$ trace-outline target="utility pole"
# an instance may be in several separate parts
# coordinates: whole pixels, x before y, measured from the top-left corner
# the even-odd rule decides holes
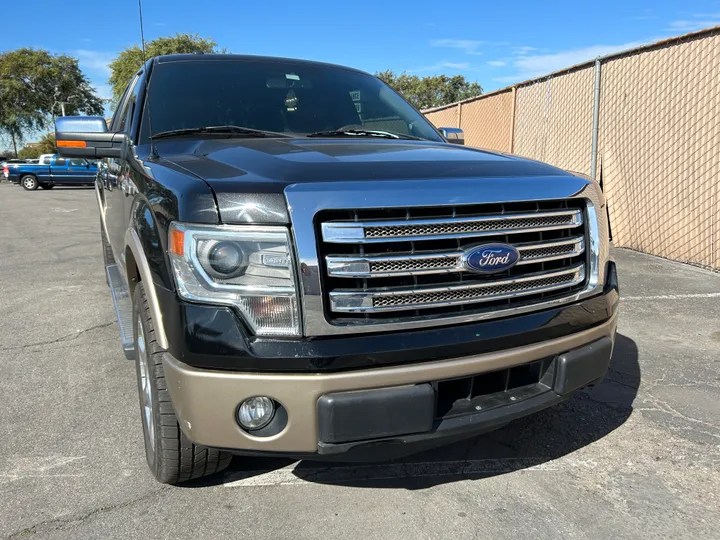
[[[61,109],[61,116],[66,116],[66,112],[65,105],[71,103],[74,98],[78,98],[78,95],[73,95],[69,96],[66,100],[62,101],[57,100],[58,91],[55,94],[55,100],[53,104],[51,109],[53,116],[54,121],[54,114],[55,106],[59,104]]]

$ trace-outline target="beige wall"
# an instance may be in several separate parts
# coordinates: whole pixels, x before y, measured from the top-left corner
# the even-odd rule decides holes
[[[458,127],[458,113],[459,105],[453,105],[436,110],[432,113],[428,112],[425,113],[427,118],[437,127]]]
[[[616,244],[666,257],[720,268],[720,257],[718,189],[720,182],[720,35],[710,37],[611,61],[602,66],[599,154]]]
[[[461,127],[465,132],[467,145],[506,152],[510,152],[512,142],[513,90],[508,90],[488,95],[458,104],[425,112],[426,117],[437,127]]]
[[[602,60],[599,111],[598,173],[602,179],[609,206],[615,244],[682,261],[720,268],[720,30],[666,42],[611,58]],[[515,153],[585,174],[590,173],[595,69],[593,63],[443,108],[427,111],[426,115],[435,126],[458,126],[464,129],[468,145]]]
[[[590,174],[593,106],[594,68],[588,67],[560,77],[518,88],[516,92],[516,113],[514,138],[514,152],[550,163],[564,169]]]

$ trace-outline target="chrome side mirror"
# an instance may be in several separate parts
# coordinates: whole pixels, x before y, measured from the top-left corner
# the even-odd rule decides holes
[[[438,129],[448,143],[464,145],[465,143],[464,131],[460,128],[442,127]]]

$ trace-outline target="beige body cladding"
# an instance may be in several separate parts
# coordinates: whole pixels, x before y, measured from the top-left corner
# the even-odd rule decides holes
[[[491,353],[424,363],[329,374],[278,374],[227,372],[193,368],[178,361],[168,354],[164,355],[163,364],[168,387],[181,428],[194,442],[213,447],[271,452],[312,453],[318,450],[317,400],[323,395],[337,392],[407,385],[472,375],[527,363],[538,359],[563,353],[604,337],[615,338],[616,320],[615,316],[599,326],[561,338]],[[260,395],[269,396],[285,406],[288,412],[288,423],[283,431],[273,436],[260,438],[252,436],[240,429],[235,419],[236,407],[246,398]]]

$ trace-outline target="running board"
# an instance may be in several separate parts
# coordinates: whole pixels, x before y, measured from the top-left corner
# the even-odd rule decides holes
[[[135,350],[133,326],[133,313],[132,302],[127,284],[122,275],[119,266],[116,264],[106,266],[107,275],[120,331],[120,335],[122,343],[123,352],[126,358],[130,360],[135,360]]]

